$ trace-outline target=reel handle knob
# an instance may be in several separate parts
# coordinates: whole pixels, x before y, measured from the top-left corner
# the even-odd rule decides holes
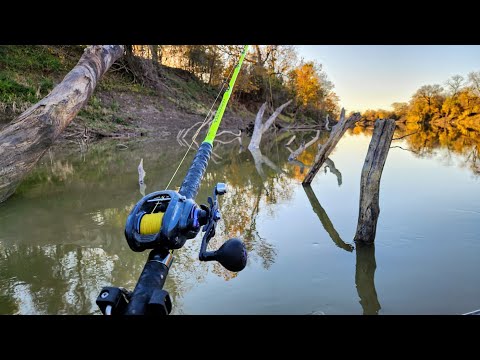
[[[224,243],[218,250],[214,252],[214,258],[224,267],[228,270],[235,272],[238,272],[244,269],[247,263],[247,253],[246,248],[244,244],[240,239],[236,238],[231,238]]]

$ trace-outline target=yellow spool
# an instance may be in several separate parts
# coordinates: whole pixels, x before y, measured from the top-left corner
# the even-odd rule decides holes
[[[143,215],[140,221],[140,234],[145,235],[155,234],[159,232],[160,230],[164,214],[165,213],[159,212],[157,213],[147,214]]]

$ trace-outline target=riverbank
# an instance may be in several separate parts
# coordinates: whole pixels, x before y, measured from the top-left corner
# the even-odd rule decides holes
[[[164,138],[177,135],[180,130],[189,127],[199,121],[203,121],[215,99],[219,89],[207,85],[186,71],[162,66],[162,90],[137,83],[124,67],[118,65],[111,68],[100,81],[88,103],[61,135],[58,141],[93,141],[103,138],[127,138],[145,136]],[[0,129],[50,92],[76,64],[83,52],[83,46],[38,46],[0,46]],[[233,100],[224,115],[222,127],[230,130],[244,129],[256,116],[243,105]]]

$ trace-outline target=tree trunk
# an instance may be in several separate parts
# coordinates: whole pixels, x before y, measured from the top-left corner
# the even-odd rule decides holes
[[[152,54],[152,61],[155,68],[159,65],[158,54],[158,45],[150,45],[150,49]]]
[[[287,107],[292,101],[291,99],[285,103],[277,108],[274,112],[267,120],[264,124],[262,124],[263,116],[268,102],[263,103],[257,114],[254,126],[254,129],[250,143],[248,147],[250,150],[254,149],[259,148],[262,136],[265,131],[269,128],[285,107]]]
[[[360,120],[360,114],[356,113],[354,114],[346,120],[345,117],[345,110],[342,108],[340,120],[335,126],[332,130],[329,138],[316,155],[314,164],[308,173],[303,182],[303,184],[310,184],[318,171],[324,162],[328,157],[335,147],[338,142],[349,127],[353,125],[356,122]]]
[[[362,241],[366,243],[373,243],[375,238],[377,221],[380,212],[379,203],[379,197],[380,181],[383,169],[389,150],[395,128],[395,120],[391,119],[387,120],[376,120],[372,137],[366,157],[361,176],[359,215],[356,233],[354,241]]]
[[[217,55],[216,50],[213,54],[212,59],[210,66],[209,76],[208,85],[211,85],[212,80],[214,72],[215,62]]]
[[[263,116],[268,102],[264,102],[266,103],[263,103],[258,112],[255,119],[254,128],[252,135],[251,140],[249,144],[248,149],[252,150],[253,149],[259,148],[263,132],[262,126]]]
[[[14,193],[15,189],[46,151],[54,142],[58,136],[87,103],[96,86],[97,82],[100,78],[115,61],[123,55],[123,45],[96,45],[87,48],[77,64],[65,77],[62,82],[58,85],[43,99],[28,109],[0,132],[0,202],[5,200]]]

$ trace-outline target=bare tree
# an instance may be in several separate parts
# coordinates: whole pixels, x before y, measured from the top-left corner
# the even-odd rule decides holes
[[[264,113],[267,105],[267,101],[261,106],[257,114],[255,122],[254,129],[250,143],[248,149],[252,150],[258,148],[259,148],[262,136],[265,131],[270,127],[281,112],[286,107],[293,101],[291,99],[285,103],[277,108],[271,116],[269,117],[265,123],[262,123]]]
[[[472,89],[476,94],[476,95],[480,96],[480,71],[476,72],[472,72],[468,74],[469,85],[470,85]]]
[[[455,75],[446,81],[446,84],[450,91],[451,96],[456,96],[459,91],[464,84],[465,78],[460,75]]]

